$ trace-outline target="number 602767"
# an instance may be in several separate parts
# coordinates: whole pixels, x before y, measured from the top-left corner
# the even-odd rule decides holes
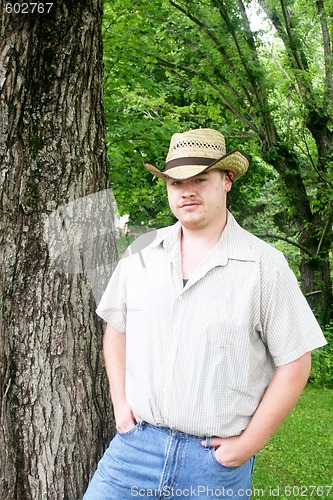
[[[34,14],[32,13],[45,14],[43,13],[49,14],[54,4],[55,3],[21,3],[15,2],[17,3],[6,2],[5,9],[6,13],[11,14]]]

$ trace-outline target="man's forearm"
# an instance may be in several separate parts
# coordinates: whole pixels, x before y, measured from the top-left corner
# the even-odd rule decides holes
[[[131,409],[128,404],[126,399],[125,388],[126,364],[126,335],[108,324],[104,336],[103,346],[105,363],[110,387],[110,389],[117,429],[122,432],[125,432],[134,426],[136,417],[133,414]]]
[[[126,335],[112,327],[110,324],[107,324],[103,341],[103,349],[105,362],[110,388],[111,395],[113,403],[122,402],[125,398],[125,384],[126,362]]]

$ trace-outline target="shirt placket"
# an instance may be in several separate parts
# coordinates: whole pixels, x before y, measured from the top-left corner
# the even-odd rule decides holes
[[[177,358],[177,354],[182,317],[182,313],[184,306],[184,293],[182,285],[181,266],[180,257],[174,250],[171,254],[171,268],[172,282],[175,293],[175,299],[168,327],[169,329],[168,342],[166,346],[165,361],[163,364],[162,374],[161,402],[162,400],[162,416],[164,425],[168,426],[172,425],[169,418],[170,412],[170,406],[172,403],[172,399],[175,363]]]

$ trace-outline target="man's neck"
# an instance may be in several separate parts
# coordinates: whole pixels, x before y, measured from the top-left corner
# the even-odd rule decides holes
[[[193,245],[201,247],[210,248],[218,242],[225,227],[227,222],[227,212],[216,224],[212,225],[202,228],[190,228],[182,225],[182,245],[190,248]]]
[[[182,226],[181,245],[182,273],[183,278],[189,278],[189,277],[205,258],[211,249],[217,244],[226,225],[227,220],[225,216],[225,220],[213,227],[209,227],[195,230],[191,228],[191,229]]]

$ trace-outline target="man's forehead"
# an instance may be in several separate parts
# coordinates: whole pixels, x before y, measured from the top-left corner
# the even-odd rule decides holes
[[[191,178],[194,179],[199,178],[205,176],[210,176],[211,172],[209,171],[205,171],[207,172],[203,172]]]
[[[210,177],[216,173],[221,174],[221,173],[225,174],[226,172],[225,170],[217,169],[210,169],[212,170],[208,170],[189,179],[191,179],[202,178],[203,176]]]

